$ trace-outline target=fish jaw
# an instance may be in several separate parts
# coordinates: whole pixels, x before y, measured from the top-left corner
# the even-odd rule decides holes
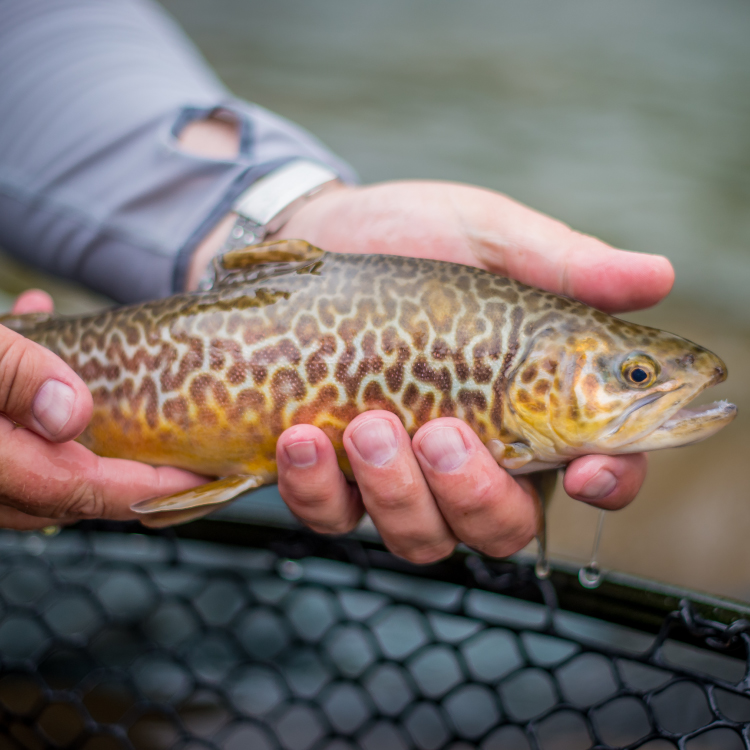
[[[505,424],[533,449],[535,462],[529,462],[522,467],[522,472],[531,471],[536,462],[546,465],[588,454],[616,455],[686,445],[709,437],[731,422],[736,414],[736,407],[723,403],[697,409],[689,407],[690,402],[704,390],[727,380],[727,368],[720,358],[708,350],[678,336],[611,318],[588,320],[576,330],[567,325],[558,331],[551,328],[544,331],[530,344],[508,383]],[[629,367],[636,367],[652,376],[643,382],[628,380]]]
[[[732,421],[737,413],[737,407],[726,401],[719,401],[700,407],[688,407],[689,403],[705,390],[725,381],[727,377],[727,368],[723,361],[712,352],[696,346],[690,355],[688,367],[677,370],[668,364],[675,378],[660,385],[650,394],[632,404],[612,433],[602,439],[603,452],[622,454],[678,447],[699,442],[713,435]],[[645,426],[651,421],[655,426],[646,432],[638,429],[638,422]]]
[[[678,447],[699,442],[715,434],[733,421],[738,412],[737,406],[726,401],[719,401],[703,406],[681,409],[649,434],[618,449],[616,453],[630,453]]]

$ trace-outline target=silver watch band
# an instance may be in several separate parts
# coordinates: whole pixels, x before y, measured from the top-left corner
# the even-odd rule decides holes
[[[316,193],[326,185],[337,180],[339,176],[327,167],[310,161],[300,159],[289,163],[273,171],[253,184],[240,195],[233,205],[233,211],[238,214],[238,218],[230,234],[226,250],[262,242],[266,236],[279,230],[303,201]]]
[[[269,235],[279,230],[305,201],[325,187],[339,179],[338,175],[326,166],[299,158],[271,172],[246,189],[234,202],[232,209],[238,216],[227,239],[218,254],[260,243]],[[213,264],[209,264],[198,288],[203,290],[212,288],[214,280]]]
[[[330,169],[322,165],[306,160],[299,159],[289,163],[273,171],[260,179],[241,194],[235,202],[233,208],[235,212],[259,225],[267,228],[267,233],[273,233],[283,225],[288,217],[287,213],[296,200],[308,197],[316,192],[326,184],[338,180],[338,175]]]

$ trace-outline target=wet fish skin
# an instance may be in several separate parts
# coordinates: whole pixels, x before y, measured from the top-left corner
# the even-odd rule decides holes
[[[470,425],[502,466],[516,473],[553,468],[587,453],[615,454],[693,442],[715,432],[733,419],[737,408],[723,403],[680,417],[680,410],[703,389],[726,378],[726,365],[713,353],[678,336],[617,319],[576,301],[467,266],[396,256],[330,254],[296,240],[232,252],[216,263],[218,281],[213,289],[73,318],[16,317],[1,321],[58,354],[87,384],[95,400],[92,420],[79,440],[97,454],[184,468],[210,476],[237,477],[236,487],[258,486],[276,481],[275,445],[280,434],[293,424],[308,423],[320,427],[332,441],[343,469],[352,476],[341,439],[348,423],[365,410],[384,409],[395,412],[411,435],[431,418],[454,416]],[[226,501],[233,485],[225,479],[221,487],[141,504],[142,512],[203,514],[207,504]]]

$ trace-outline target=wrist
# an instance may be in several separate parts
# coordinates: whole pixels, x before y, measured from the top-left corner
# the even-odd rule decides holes
[[[347,186],[334,179],[313,187],[310,195],[300,194],[274,214],[273,209],[267,212],[273,215],[267,222],[253,224],[252,220],[247,230],[246,193],[240,198],[233,211],[228,212],[205,237],[194,251],[189,265],[186,283],[186,290],[193,290],[197,288],[213,258],[225,249],[237,247],[243,243],[243,225],[248,232],[246,245],[278,239],[295,238],[311,241],[309,228],[317,225],[314,219],[321,212],[317,208],[326,197],[341,190],[348,190]],[[279,199],[279,189],[253,196],[250,201],[253,207],[249,209],[251,214],[256,211],[262,214],[267,208],[265,199]],[[295,195],[294,185],[281,189],[281,204],[285,194]],[[237,220],[243,217],[245,224]],[[305,175],[309,181],[311,175]]]
[[[331,228],[342,202],[353,191],[358,188],[337,181],[329,185],[324,189],[312,196],[293,213],[285,224],[275,232],[267,236],[267,240],[303,239],[326,250],[326,237],[331,234]]]
[[[210,262],[215,257],[226,242],[236,219],[236,214],[230,212],[223,217],[198,245],[192,255],[188,269],[185,285],[186,291],[192,291],[198,288],[198,284]]]

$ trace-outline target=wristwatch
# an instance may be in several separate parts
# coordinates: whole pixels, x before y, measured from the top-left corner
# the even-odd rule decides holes
[[[232,208],[237,217],[226,241],[217,255],[263,242],[267,236],[278,231],[305,201],[337,181],[340,177],[329,168],[318,163],[303,159],[298,159],[284,165],[264,176],[244,191],[235,201]],[[215,279],[213,264],[209,264],[198,286],[199,290],[211,289]]]

